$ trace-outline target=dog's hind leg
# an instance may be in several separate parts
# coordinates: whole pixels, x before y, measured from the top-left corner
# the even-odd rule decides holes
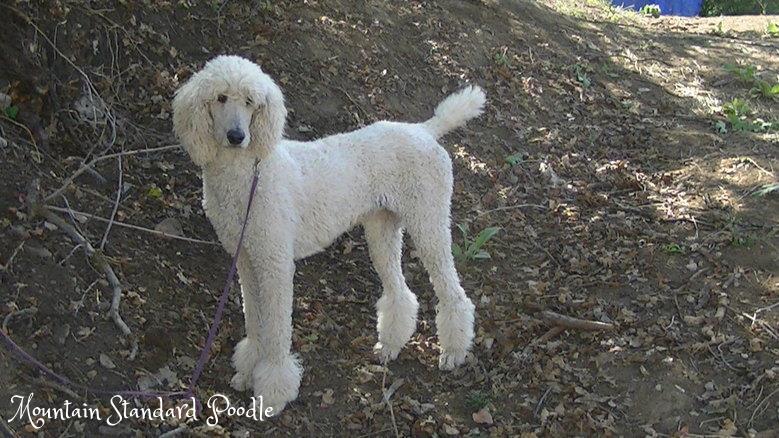
[[[401,266],[402,244],[402,232],[399,220],[395,214],[384,210],[375,213],[363,222],[371,259],[382,284],[383,292],[377,303],[377,320],[378,342],[374,349],[383,363],[394,360],[412,335],[416,327],[418,304],[416,297],[406,285]]]
[[[404,222],[413,240],[421,260],[428,272],[438,300],[436,308],[436,327],[442,351],[439,361],[439,369],[450,370],[463,363],[467,353],[471,346],[474,335],[474,306],[461,287],[459,277],[456,271],[452,251],[449,212],[449,206],[438,205],[434,202],[429,202],[413,211],[409,218],[404,217]],[[417,214],[424,211],[424,216]]]
[[[258,292],[257,279],[246,254],[242,254],[239,258],[237,264],[239,280],[241,287],[246,337],[237,344],[233,357],[233,362],[236,372],[231,381],[231,386],[235,389],[241,391],[252,389],[252,374],[255,366],[260,359],[261,353],[261,347],[259,334],[260,322],[255,297]]]

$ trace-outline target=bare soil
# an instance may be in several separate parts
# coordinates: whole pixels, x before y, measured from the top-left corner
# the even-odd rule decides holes
[[[102,388],[134,388],[170,369],[156,389],[186,389],[230,262],[221,247],[166,238],[113,225],[104,250],[124,289],[121,313],[139,341],[139,355],[130,361],[131,344],[105,316],[112,296],[109,285],[65,233],[26,211],[30,182],[39,180],[43,194],[53,193],[84,161],[104,154],[173,144],[169,104],[176,87],[215,54],[235,53],[257,61],[283,87],[290,110],[287,135],[305,140],[356,128],[380,119],[425,120],[442,97],[471,81],[484,87],[490,101],[485,115],[444,141],[455,162],[454,222],[468,227],[471,237],[488,226],[502,229],[484,248],[492,258],[458,263],[464,287],[477,305],[477,340],[466,365],[450,374],[438,371],[433,291],[409,241],[404,251],[404,271],[421,304],[418,331],[398,359],[383,371],[372,354],[379,281],[371,267],[361,229],[352,230],[326,251],[298,263],[295,279],[294,346],[306,368],[299,397],[280,417],[263,423],[232,417],[211,428],[200,421],[186,425],[186,435],[279,436],[435,436],[465,434],[503,436],[778,436],[779,420],[779,199],[776,192],[759,196],[756,192],[777,180],[779,114],[775,99],[752,95],[751,86],[725,69],[725,64],[755,65],[758,78],[777,83],[779,40],[766,35],[766,23],[779,17],[710,19],[646,18],[615,11],[593,2],[471,1],[352,2],[339,0],[228,2],[86,2],[62,1],[0,3],[0,88],[20,111],[0,118],[0,266],[0,318],[2,329],[31,354],[74,381]],[[123,189],[115,220],[152,228],[168,217],[179,221],[185,236],[211,241],[217,239],[202,211],[200,175],[181,150],[100,161],[50,204],[107,218],[112,216],[118,186]],[[41,378],[37,371],[4,351],[0,356],[0,414],[14,434],[46,436],[154,436],[182,426],[173,422],[127,421],[116,427],[85,420],[50,421],[38,433],[13,417],[10,395],[35,393],[36,404],[57,407],[74,396]],[[220,392],[242,405],[249,397],[229,389],[231,351],[244,332],[239,293],[234,290],[210,361],[197,389],[201,400]],[[566,331],[545,337],[551,327],[535,316],[539,309],[617,325],[609,332]],[[736,97],[748,102],[753,119],[774,124],[763,132],[735,131],[721,108]],[[75,214],[72,219],[93,245],[100,246],[107,224]],[[109,400],[75,390],[79,402],[106,407]],[[88,90],[87,79],[106,105],[84,110],[83,102],[101,101]],[[382,399],[383,390],[392,387],[391,410]]]

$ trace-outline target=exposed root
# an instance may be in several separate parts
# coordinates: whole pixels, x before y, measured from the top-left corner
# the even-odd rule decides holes
[[[38,203],[37,181],[34,181],[28,195],[28,203],[31,215],[43,217],[69,235],[74,242],[83,246],[87,256],[94,266],[104,274],[112,289],[113,293],[111,304],[109,311],[109,316],[115,324],[131,342],[131,350],[128,360],[133,360],[138,352],[138,342],[132,334],[132,332],[120,315],[119,310],[122,293],[122,288],[117,276],[108,262],[102,251],[96,250],[88,240],[73,226],[45,206]]]

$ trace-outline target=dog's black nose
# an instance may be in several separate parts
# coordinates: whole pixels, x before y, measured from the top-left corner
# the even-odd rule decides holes
[[[238,129],[232,129],[227,132],[227,138],[229,142],[233,145],[238,145],[244,140],[245,136],[245,135],[242,130]]]

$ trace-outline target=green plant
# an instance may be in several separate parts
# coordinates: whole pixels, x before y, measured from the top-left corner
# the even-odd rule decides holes
[[[731,245],[735,246],[746,247],[748,248],[753,246],[757,242],[756,238],[750,235],[744,234],[734,234],[731,238]]]
[[[709,32],[712,34],[718,36],[723,37],[728,35],[728,31],[723,28],[723,23],[721,20],[717,25],[715,30]]]
[[[771,37],[779,37],[779,24],[772,22],[770,22],[767,26],[766,33]]]
[[[779,192],[779,183],[769,183],[771,184],[766,184],[762,186],[754,192],[754,196],[766,196],[772,193]]]
[[[761,96],[765,98],[775,98],[779,97],[779,83],[772,84],[766,81],[760,80],[754,81],[752,89],[750,91],[753,96]]]
[[[508,48],[504,46],[501,50],[494,55],[494,62],[499,66],[510,68],[510,61],[507,52]]]
[[[679,245],[675,243],[671,243],[663,247],[664,252],[668,253],[669,254],[683,254],[684,252],[683,248]]]
[[[512,166],[513,166],[520,163],[524,161],[524,153],[520,152],[506,156],[505,158],[505,162]]]
[[[702,7],[701,15],[707,17],[723,15],[741,15],[764,14],[774,14],[779,13],[779,2],[772,0],[704,0]]]
[[[757,68],[755,65],[746,65],[730,64],[726,64],[725,69],[730,73],[737,77],[742,81],[747,83],[751,83],[756,80]]]
[[[751,109],[747,101],[737,98],[736,98],[729,102],[723,105],[723,112],[729,123],[733,131],[754,131],[754,124],[746,119],[751,113]]]
[[[501,229],[497,227],[487,227],[477,234],[475,238],[471,239],[469,233],[467,225],[461,224],[456,225],[463,235],[463,242],[462,246],[455,243],[452,246],[452,252],[455,258],[460,261],[470,261],[491,258],[490,254],[481,248]]]
[[[649,4],[641,7],[639,11],[642,15],[651,16],[655,18],[659,18],[661,14],[661,9],[659,5],[655,4]]]
[[[477,411],[483,408],[489,404],[490,400],[489,396],[479,391],[471,391],[466,397],[466,404],[471,410]]]
[[[14,105],[12,105],[5,108],[4,112],[7,117],[15,121],[17,117],[19,112],[19,107]]]
[[[574,65],[574,71],[576,79],[584,88],[588,88],[592,83],[587,71],[585,67],[578,63]]]

